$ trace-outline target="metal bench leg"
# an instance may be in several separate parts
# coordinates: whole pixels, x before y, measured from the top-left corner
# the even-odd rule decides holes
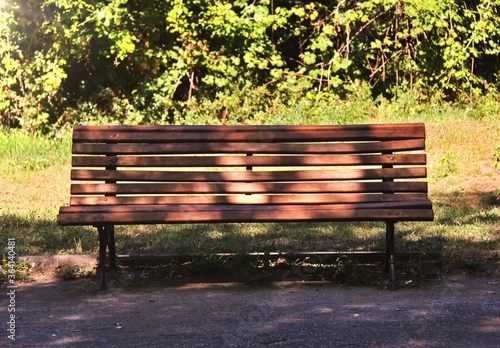
[[[109,260],[110,268],[114,270],[118,269],[117,268],[116,261],[116,255],[115,238],[115,234],[114,225],[108,225],[108,241],[107,245],[108,245],[109,256]]]
[[[109,226],[97,226],[98,231],[99,235],[99,259],[97,271],[97,275],[98,277],[96,289],[98,291],[106,289],[105,274],[105,269],[106,249],[108,244],[109,238]]]
[[[394,239],[395,223],[387,221],[386,224],[386,271],[389,272],[389,282],[387,286],[389,290],[394,290],[398,288],[398,282],[396,276],[394,254],[395,254]]]

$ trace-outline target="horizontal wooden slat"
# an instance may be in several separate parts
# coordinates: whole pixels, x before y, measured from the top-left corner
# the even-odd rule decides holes
[[[64,225],[97,225],[105,223],[118,224],[145,224],[223,222],[260,222],[301,221],[397,221],[405,220],[420,221],[429,221],[433,219],[432,209],[380,209],[328,210],[306,210],[302,211],[290,210],[281,211],[277,206],[276,209],[267,211],[235,211],[231,210],[221,211],[202,211],[134,213],[58,214],[58,223]]]
[[[75,196],[71,197],[70,205],[136,205],[140,204],[147,205],[166,205],[179,204],[183,205],[214,204],[218,205],[225,204],[274,204],[278,205],[285,204],[333,204],[375,202],[397,202],[418,201],[427,200],[427,194],[421,193],[378,194],[318,194],[314,195],[294,194],[270,195],[263,194],[243,195],[235,195],[173,196]]]
[[[202,126],[195,127],[191,126],[124,126],[105,127],[101,126],[83,126],[75,127],[73,138],[74,143],[90,141],[111,142],[145,142],[149,143],[170,141],[168,142],[203,142],[207,141],[220,142],[252,142],[257,143],[262,142],[313,141],[354,141],[377,140],[417,139],[425,137],[425,129],[423,124],[390,124],[386,125],[360,125],[338,126]]]
[[[162,143],[167,140],[172,143],[179,142],[242,142],[246,143],[250,141],[259,142],[259,137],[263,136],[262,132],[248,133],[231,132],[221,133],[146,133],[100,132],[102,133],[76,133],[73,138],[75,142],[84,142],[91,141],[106,142],[153,143],[158,142]],[[346,141],[360,140],[358,141],[420,138],[414,134],[412,130],[404,130],[392,133],[385,131],[357,131],[348,130],[340,132],[335,131],[307,132],[298,132],[290,133],[280,132],[270,133],[264,137],[266,143],[271,142],[277,143],[284,142],[332,141],[332,139]]]
[[[95,180],[139,182],[237,182],[290,181],[314,181],[337,180],[358,180],[379,179],[426,178],[426,167],[413,167],[411,168],[362,169],[342,170],[312,170],[290,171],[242,171],[224,172],[210,171],[204,172],[180,171],[125,170],[72,170],[71,175],[72,180]]]
[[[164,212],[195,211],[199,212],[208,211],[296,211],[319,210],[343,210],[366,209],[414,209],[431,208],[431,203],[428,199],[421,201],[397,202],[371,203],[331,204],[305,204],[283,205],[278,206],[266,204],[258,205],[182,205],[178,204],[166,205],[141,205],[95,206],[61,207],[60,214],[77,213],[129,213],[152,212]]]
[[[73,156],[72,166],[76,167],[107,167],[111,166],[122,167],[231,167],[260,166],[270,166],[274,167],[283,166],[287,167],[302,166],[330,166],[379,165],[422,165],[426,164],[426,154],[388,154],[386,155],[344,155],[322,156],[205,156],[120,156],[116,157],[96,156]]]
[[[273,183],[176,183],[169,184],[165,183],[137,184],[71,184],[71,193],[76,195],[81,194],[162,194],[166,193],[177,194],[215,194],[238,193],[246,194],[259,193],[357,193],[380,192],[427,192],[427,182],[409,182],[327,182]]]
[[[116,131],[123,132],[139,132],[143,133],[158,132],[188,133],[211,132],[239,132],[243,133],[261,131],[282,132],[293,132],[302,131],[315,132],[325,130],[335,130],[339,131],[346,130],[359,130],[363,131],[370,130],[378,130],[395,131],[403,129],[405,130],[410,129],[423,136],[425,127],[424,123],[396,123],[392,124],[365,124],[343,125],[234,125],[222,126],[200,125],[136,125],[132,126],[128,125],[76,125],[74,128],[74,133],[84,133]]]
[[[393,152],[401,151],[422,150],[425,148],[425,139],[411,139],[409,140],[373,142],[337,143],[240,143],[168,143],[142,144],[110,144],[88,143],[77,143],[73,145],[73,154],[82,154],[118,155],[133,154],[202,154],[219,153],[232,154],[237,153],[244,154],[249,153],[260,154],[341,154],[372,153],[392,151]]]

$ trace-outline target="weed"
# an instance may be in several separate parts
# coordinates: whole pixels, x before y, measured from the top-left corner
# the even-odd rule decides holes
[[[440,277],[441,271],[441,265],[440,263],[425,257],[425,254],[422,254],[422,258],[415,260],[411,260],[404,263],[401,268],[403,271],[405,284],[419,284],[421,281]]]
[[[90,277],[95,275],[95,270],[78,266],[62,266],[57,268],[55,272],[57,277],[64,280],[71,280]]]
[[[495,149],[493,156],[493,160],[492,167],[495,171],[500,171],[500,146],[497,146]]]
[[[350,257],[346,255],[342,255],[336,259],[336,262],[329,272],[331,275],[332,279],[339,280],[344,283],[351,285],[357,285],[372,284],[376,281],[377,276],[372,273],[368,272],[366,268],[363,268],[357,259]]]
[[[8,277],[9,274],[14,274],[15,281],[25,282],[30,280],[30,277],[33,271],[32,267],[29,263],[27,259],[17,261],[13,264],[9,262],[7,258],[3,254],[2,258],[2,262],[0,266],[0,283],[6,282],[9,280]]]
[[[438,177],[442,178],[453,175],[453,174],[457,173],[458,169],[457,163],[456,162],[456,158],[454,154],[450,152],[446,152],[445,154],[439,161],[438,174],[437,172]]]
[[[139,270],[128,268],[120,270],[119,272],[114,272],[114,278],[124,287],[139,287],[145,284],[147,278],[149,278],[148,269],[146,268]]]
[[[484,262],[476,258],[467,258],[462,260],[460,264],[460,268],[463,269],[473,272],[486,272],[487,270],[486,266],[485,266]]]
[[[182,263],[176,261],[172,261],[167,264],[161,264],[150,267],[151,278],[155,279],[174,278],[182,276],[181,267],[182,269]]]

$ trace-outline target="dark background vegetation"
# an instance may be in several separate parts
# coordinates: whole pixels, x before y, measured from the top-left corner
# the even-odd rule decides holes
[[[487,102],[498,103],[498,76],[500,68],[500,0],[450,1],[407,0],[329,1],[257,0],[253,1],[183,0],[104,0],[9,0],[0,2],[0,120],[3,127],[21,127],[32,133],[52,133],[77,123],[162,124],[191,124],[286,123],[292,109],[308,114],[310,124],[323,122],[319,115],[330,112],[329,123],[355,121],[355,113],[342,115],[339,111],[357,105],[357,114],[371,111],[366,105],[376,107],[407,97],[413,106],[440,103],[485,104],[484,97],[488,96]]]

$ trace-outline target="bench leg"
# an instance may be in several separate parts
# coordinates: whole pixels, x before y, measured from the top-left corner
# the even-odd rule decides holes
[[[98,291],[106,289],[105,274],[105,269],[106,249],[108,245],[109,241],[109,226],[97,226],[98,231],[99,235],[99,259],[97,271],[97,275],[98,277],[96,289]]]
[[[117,268],[116,261],[116,255],[115,238],[115,234],[114,225],[109,225],[108,228],[108,242],[109,260],[110,268],[114,270],[118,269]]]
[[[389,282],[387,286],[389,290],[394,290],[398,288],[398,283],[396,275],[394,255],[395,253],[394,241],[395,223],[387,221],[386,224],[386,272],[389,272]]]

